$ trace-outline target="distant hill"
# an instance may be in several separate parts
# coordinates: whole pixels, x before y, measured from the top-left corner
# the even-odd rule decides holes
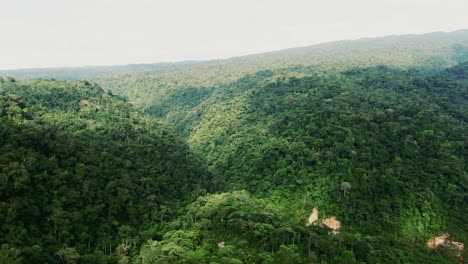
[[[442,68],[454,65],[461,57],[468,58],[468,29],[448,33],[438,32],[419,35],[407,35],[339,41],[277,51],[211,61],[192,61],[169,63],[141,64],[110,66],[100,66],[60,68],[7,70],[0,70],[0,76],[12,75],[20,79],[51,78],[67,80],[92,79],[99,76],[125,72],[160,72],[175,71],[195,77],[199,75],[205,76],[209,79],[222,79],[227,81],[245,74],[266,69],[282,68],[300,65],[305,66],[313,65],[330,68],[339,68],[356,66],[361,67],[367,67],[379,64],[385,64],[400,67],[411,67],[416,66],[434,68]]]
[[[72,67],[42,68],[19,69],[15,70],[0,70],[0,76],[7,76],[9,75],[14,76],[19,79],[27,80],[41,78],[47,79],[70,80],[90,80],[98,76],[113,74],[121,72],[146,71],[169,70],[177,66],[186,65],[190,65],[199,62],[193,61],[182,61],[180,62],[166,63],[144,64],[115,65],[113,66],[94,66]]]
[[[306,76],[312,72],[333,70],[338,71],[355,67],[365,68],[380,65],[385,65],[404,69],[415,67],[429,71],[446,68],[468,59],[468,30],[462,30],[449,33],[433,33],[421,35],[408,35],[334,42],[274,52],[240,57],[223,60],[211,61],[186,65],[180,65],[170,69],[163,69],[151,71],[141,71],[125,72],[103,76],[98,76],[94,81],[98,82],[105,89],[127,97],[138,106],[145,109],[151,107],[159,100],[168,96],[173,90],[177,90],[183,87],[202,89],[201,94],[206,90],[236,81],[249,74],[265,70],[279,72],[284,75]]]

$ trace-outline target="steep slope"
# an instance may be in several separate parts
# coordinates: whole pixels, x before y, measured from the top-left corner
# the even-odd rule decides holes
[[[422,214],[425,206],[437,209],[441,222],[451,222],[443,218],[453,212],[453,216],[464,214],[463,205],[466,200],[466,173],[464,169],[464,150],[468,87],[466,79],[459,80],[448,78],[443,74],[425,78],[415,77],[413,73],[381,67],[348,72],[341,75],[307,77],[276,81],[245,90],[227,101],[211,101],[200,122],[190,130],[189,143],[199,153],[204,154],[219,190],[245,189],[258,194],[270,195],[279,190],[293,196],[298,193],[308,194],[307,199],[313,206],[327,207],[345,219],[360,226],[370,234],[389,230],[400,231],[403,224],[396,220],[400,217],[405,218],[406,211],[418,207]],[[351,183],[352,191],[345,197],[340,188],[342,182]],[[452,228],[458,229],[458,222],[453,222]]]
[[[159,123],[135,111],[122,99],[105,92],[98,87],[85,82],[61,82],[40,80],[29,82],[16,82],[12,79],[0,80],[0,244],[3,244],[0,257],[6,261],[11,252],[18,252],[25,263],[51,263],[68,262],[81,254],[81,262],[102,263],[116,258],[118,252],[129,245],[134,248],[140,242],[157,235],[157,227],[188,202],[204,192],[205,180],[203,171],[185,144],[169,130]]]
[[[4,101],[1,145],[7,154],[0,156],[11,168],[2,169],[6,189],[27,188],[35,181],[15,182],[8,172],[30,166],[21,156],[38,152],[43,161],[59,157],[57,175],[80,177],[98,169],[97,175],[107,175],[98,184],[107,189],[88,199],[94,207],[94,201],[104,205],[88,223],[103,223],[90,229],[94,239],[88,247],[89,237],[77,235],[89,232],[80,226],[67,206],[83,211],[73,198],[59,200],[57,208],[35,200],[25,191],[7,197],[0,212],[5,219],[3,243],[8,243],[0,253],[14,255],[16,247],[26,245],[22,250],[24,256],[72,257],[79,253],[83,262],[102,262],[104,258],[96,250],[108,255],[108,260],[133,261],[137,263],[360,263],[457,263],[464,255],[457,248],[441,247],[432,250],[425,247],[431,238],[449,233],[454,241],[467,242],[466,212],[468,179],[465,167],[467,134],[466,129],[468,101],[468,30],[455,32],[338,42],[272,53],[149,71],[122,73],[95,79],[110,92],[129,97],[130,103],[174,127],[187,139],[190,150],[167,130],[151,120],[133,112],[122,99],[94,88],[85,82],[59,82],[39,81],[23,84],[39,91],[30,94],[10,80],[2,84]],[[16,241],[13,234],[40,233],[26,218],[45,214],[53,216],[38,229],[50,236],[50,246],[34,247],[35,241]],[[52,193],[41,189],[41,196],[55,202],[62,193],[88,195],[79,191],[74,177],[71,185]],[[313,224],[307,225],[309,216],[315,210],[320,213]],[[18,208],[37,208],[41,210],[20,211],[24,217],[16,219]],[[191,155],[191,151],[205,161],[201,167]],[[50,186],[60,186],[62,177],[54,177]],[[53,163],[38,171],[50,174],[57,170],[48,169]],[[73,158],[87,167],[84,174],[80,170]],[[51,142],[33,149],[35,142]],[[206,180],[200,167],[209,168]],[[141,184],[130,184],[133,179],[144,179]],[[330,230],[326,224],[339,226],[340,230]],[[217,193],[204,196],[205,185],[208,191]],[[26,133],[31,125],[39,130]],[[27,201],[28,207],[19,207],[22,201]],[[25,155],[21,151],[24,144],[27,150]],[[48,254],[37,253],[46,248]],[[114,176],[123,181],[115,183]],[[196,197],[197,201],[184,206]]]
[[[212,177],[215,191],[229,192],[204,198],[188,207],[186,216],[169,228],[162,241],[146,244],[140,255],[174,263],[198,257],[219,262],[275,263],[315,261],[340,262],[342,257],[352,261],[365,261],[369,263],[422,262],[427,263],[456,262],[457,258],[447,253],[440,258],[430,254],[424,247],[431,237],[448,231],[456,241],[467,242],[468,228],[464,220],[468,217],[466,210],[468,180],[465,167],[467,133],[465,134],[468,108],[468,63],[430,75],[416,70],[403,70],[385,66],[353,69],[342,72],[318,73],[308,77],[279,77],[269,70],[250,75],[214,90],[206,100],[191,109],[178,125],[185,132],[194,151],[205,158]],[[341,233],[334,238],[324,230],[311,228],[304,230],[309,215],[314,207],[319,208],[322,215],[335,217],[341,224]],[[223,241],[230,246],[230,253],[222,251],[217,244]],[[188,97],[178,97],[179,104],[167,104],[178,109]],[[252,195],[237,193],[232,190],[248,190]],[[170,230],[181,228],[185,231],[176,234]],[[196,245],[182,246],[191,241],[197,241]],[[225,223],[218,227],[216,218]],[[316,242],[308,245],[308,238]],[[361,245],[359,249],[353,249],[354,245]]]

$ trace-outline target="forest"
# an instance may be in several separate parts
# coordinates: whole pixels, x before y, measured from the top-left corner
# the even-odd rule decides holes
[[[468,30],[451,33],[401,36],[340,42],[217,61],[115,67],[111,68],[0,72],[0,187],[0,263],[360,263],[464,263],[468,256],[461,246],[468,241],[468,194],[468,176],[465,168],[468,112]],[[434,237],[448,237],[444,243],[431,246]]]

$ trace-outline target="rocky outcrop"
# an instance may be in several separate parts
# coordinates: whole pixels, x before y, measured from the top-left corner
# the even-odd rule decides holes
[[[336,219],[336,216],[331,216],[331,217],[324,219],[321,223],[326,226],[333,230],[334,235],[335,234],[339,233],[339,230],[341,226],[341,222],[340,221]],[[319,212],[318,208],[314,207],[310,215],[309,216],[307,226],[309,226],[315,223],[319,223]]]
[[[427,247],[434,249],[440,246],[441,246],[454,249],[456,252],[455,254],[462,260],[464,248],[464,244],[460,242],[452,240],[450,234],[446,233],[445,234],[431,238],[427,243]]]
[[[341,222],[337,220],[335,216],[333,216],[328,218],[327,218],[323,220],[323,224],[332,229],[334,234],[340,233],[339,232],[339,230],[341,226]]]

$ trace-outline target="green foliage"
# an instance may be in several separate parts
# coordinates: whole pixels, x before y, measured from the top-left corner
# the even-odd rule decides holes
[[[127,103],[86,82],[60,82],[39,80],[31,82],[10,82],[1,84],[0,103],[0,211],[0,243],[8,243],[22,252],[22,257],[28,262],[41,257],[47,262],[58,261],[65,263],[76,263],[81,255],[92,254],[97,250],[112,258],[121,247],[121,241],[130,240],[135,246],[140,240],[139,232],[156,225],[160,225],[186,203],[204,191],[203,171],[187,146],[170,131],[159,123],[134,111]],[[38,247],[43,249],[32,251],[27,247]],[[122,251],[123,259],[129,252]],[[156,235],[153,229],[152,234],[146,234],[152,237]]]
[[[22,259],[20,250],[11,247],[7,244],[3,244],[0,248],[0,263],[3,264],[17,264],[22,263],[23,259]]]
[[[388,236],[362,236],[358,233],[341,232],[335,235],[328,228],[315,225],[305,226],[304,221],[292,221],[290,208],[283,208],[267,199],[261,199],[253,197],[245,191],[235,191],[235,192],[210,195],[201,197],[195,202],[188,206],[185,213],[165,228],[167,232],[161,241],[150,240],[142,246],[139,256],[134,259],[146,263],[399,263],[418,263],[422,258],[427,263],[450,263],[456,259],[448,253],[440,256],[428,254],[427,250],[417,245],[412,245]]]
[[[317,205],[328,205],[329,209],[341,215],[342,219],[356,224],[371,234],[381,233],[385,230],[395,232],[402,226],[395,218],[406,218],[406,211],[416,208],[423,215],[427,209],[434,215],[424,229],[427,233],[443,231],[438,228],[440,223],[448,221],[455,233],[461,223],[447,215],[452,213],[456,215],[465,214],[461,209],[467,196],[459,197],[458,202],[448,199],[446,190],[450,185],[453,193],[463,194],[466,187],[463,152],[466,100],[454,98],[464,98],[467,90],[466,82],[450,79],[443,75],[423,78],[417,72],[393,70],[389,68],[374,68],[367,70],[352,71],[337,75],[308,77],[300,79],[295,78],[263,84],[252,84],[251,88],[228,100],[210,101],[199,123],[190,128],[189,142],[197,152],[207,157],[207,164],[221,190],[246,189],[261,195],[270,195],[272,190],[282,189],[287,197],[292,192],[310,193],[312,202]],[[344,195],[343,185],[344,181],[351,186]],[[320,179],[327,179],[323,185]]]
[[[159,65],[135,65],[78,71],[71,69],[52,73],[65,78],[93,77],[107,92],[86,81],[63,82],[42,80],[24,82],[9,78],[0,79],[0,258],[5,263],[432,263],[457,263],[457,250],[447,247],[430,250],[425,246],[429,238],[448,231],[456,241],[467,242],[466,210],[468,177],[465,170],[468,94],[467,31],[339,42],[220,61]],[[342,222],[338,234],[322,223],[330,215]],[[314,206],[320,210],[319,218],[313,225],[305,225]],[[38,74],[33,71],[18,72],[18,79]],[[134,105],[153,117],[136,112]],[[171,126],[185,138],[180,138],[167,126]]]
[[[186,238],[201,244],[184,248],[174,261],[182,261],[184,252],[192,252],[201,247],[208,253],[206,259],[213,258],[217,243],[225,240],[231,255],[247,263],[266,262],[306,262],[308,258],[340,263],[416,262],[422,255],[427,262],[439,262],[438,257],[428,255],[424,245],[431,236],[447,231],[459,240],[466,241],[467,228],[462,219],[468,217],[465,210],[467,179],[464,167],[464,149],[468,86],[463,74],[468,64],[461,64],[453,68],[431,75],[415,70],[404,71],[383,66],[371,68],[317,74],[304,78],[283,77],[271,72],[246,76],[238,81],[218,87],[205,101],[184,112],[177,110],[179,121],[166,117],[188,137],[188,142],[199,155],[205,157],[214,184],[213,189],[218,191],[249,190],[261,199],[250,202],[261,207],[254,209],[231,201],[250,201],[239,193],[225,194],[201,198],[187,209],[190,217],[181,220],[183,229],[200,234],[202,238],[211,237],[209,245],[194,238]],[[349,248],[337,246],[329,237],[317,234],[324,242],[304,250],[304,242],[293,243],[280,239],[277,248],[267,230],[282,230],[288,227],[296,234],[307,235],[302,233],[310,209],[315,206],[325,213],[337,215],[343,225],[343,236],[361,234],[367,237],[362,241],[352,241]],[[266,210],[262,207],[276,207],[271,220],[263,214],[260,223],[252,212]],[[282,216],[281,207],[288,204],[289,216]],[[252,251],[263,259],[246,257]],[[354,244],[359,244],[361,252],[354,251]],[[442,258],[454,260],[449,253]],[[242,208],[237,213],[231,208]],[[230,220],[229,216],[242,216]],[[219,258],[215,262],[227,261]],[[179,230],[181,226],[170,227]]]

